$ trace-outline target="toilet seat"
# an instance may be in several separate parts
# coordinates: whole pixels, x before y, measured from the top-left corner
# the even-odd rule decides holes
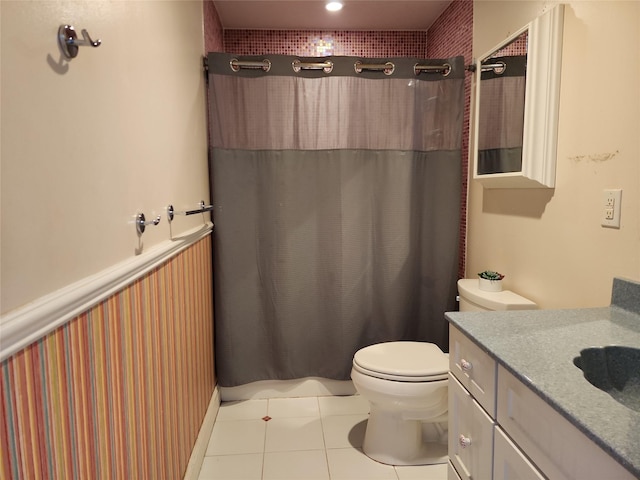
[[[389,380],[407,382],[429,382],[446,380],[448,376],[449,363],[448,358],[436,344],[421,342],[398,341],[375,344],[361,349],[353,356],[353,368],[364,375]]]

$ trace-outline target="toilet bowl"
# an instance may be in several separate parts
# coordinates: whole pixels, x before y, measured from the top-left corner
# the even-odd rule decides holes
[[[382,463],[394,465],[421,465],[447,462],[448,404],[447,384],[448,356],[435,344],[419,342],[386,342],[365,347],[354,354],[351,376],[355,388],[370,404],[370,412],[363,445],[363,450],[366,455]],[[460,279],[458,283],[460,311],[486,311],[536,309],[537,304],[511,291],[487,292],[479,289],[477,279]]]
[[[382,463],[393,465],[423,465],[447,462],[447,407],[448,357],[434,343],[404,342],[380,343],[363,348],[354,355],[351,376],[355,388],[370,404],[370,414],[367,424],[363,445],[363,452],[371,458]]]

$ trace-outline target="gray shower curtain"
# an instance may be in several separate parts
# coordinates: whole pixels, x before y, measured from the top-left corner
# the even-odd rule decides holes
[[[411,340],[435,342],[446,350],[448,337],[444,311],[454,310],[458,263],[464,67],[462,57],[442,60],[334,58],[299,60],[316,62],[328,60],[333,64],[331,72],[290,68],[296,57],[277,55],[244,57],[240,60],[270,61],[270,69],[231,69],[232,54],[209,54],[211,166],[215,229],[214,239],[215,345],[217,375],[220,386],[235,386],[259,380],[316,377],[348,380],[353,354],[361,347],[382,341]],[[354,61],[395,64],[391,76],[379,71],[355,72]],[[415,73],[413,65],[438,65],[451,64],[450,73]]]
[[[481,73],[481,92],[479,106],[478,157],[477,174],[487,174],[511,172],[520,172],[522,168],[522,157],[527,55],[511,55],[488,58],[484,63],[506,65],[502,70],[483,69]]]

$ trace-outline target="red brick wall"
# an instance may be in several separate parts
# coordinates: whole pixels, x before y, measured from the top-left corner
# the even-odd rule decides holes
[[[224,30],[224,43],[226,52],[241,55],[277,54],[303,56],[327,56],[331,55],[371,57],[400,57],[404,56],[424,58],[427,32],[413,31],[303,31],[257,30]]]
[[[472,61],[473,17],[473,0],[455,0],[433,24],[427,33],[427,58],[445,58],[453,56],[463,55],[465,59],[465,65],[470,65]],[[461,160],[462,164],[462,184],[460,224],[460,257],[458,274],[462,279],[465,275],[466,235],[467,198],[469,163],[469,129],[471,84],[472,74],[468,71],[465,83],[465,103]]]
[[[212,0],[204,0],[203,5],[205,52],[223,52],[224,50],[223,30],[218,13],[214,5]]]

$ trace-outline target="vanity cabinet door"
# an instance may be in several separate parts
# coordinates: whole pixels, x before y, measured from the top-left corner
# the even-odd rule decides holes
[[[499,427],[495,427],[495,432],[494,455],[494,475],[493,480],[545,480],[545,478],[502,431]]]
[[[624,468],[542,399],[501,365],[498,370],[498,400],[497,419],[500,426],[518,446],[535,464],[546,477],[555,480],[631,480],[635,477]]]
[[[453,375],[449,376],[449,458],[461,480],[492,479],[493,437],[494,422]]]
[[[458,330],[455,326],[450,326],[450,351],[449,356],[450,370],[460,382],[486,411],[495,419],[496,409],[496,387],[497,365],[495,360]]]
[[[453,466],[450,460],[447,465],[447,480],[462,480]]]

